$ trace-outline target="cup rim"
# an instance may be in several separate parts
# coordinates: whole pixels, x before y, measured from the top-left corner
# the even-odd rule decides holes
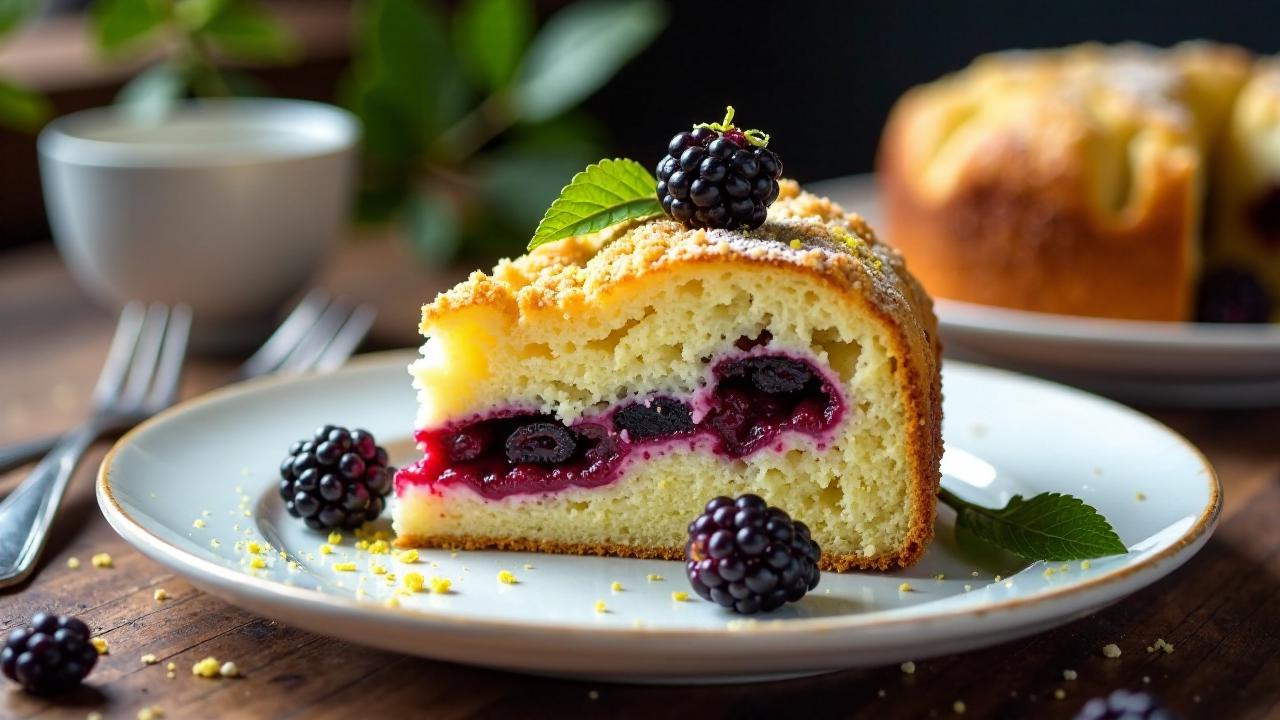
[[[340,107],[315,101],[275,98],[218,98],[180,101],[161,118],[141,117],[120,106],[105,106],[74,112],[59,117],[47,124],[38,136],[37,146],[40,156],[63,164],[105,167],[170,168],[206,166],[257,165],[348,153],[358,142],[361,135],[360,123],[352,113]],[[303,122],[313,129],[313,142],[272,149],[235,147],[231,144],[223,151],[191,154],[189,144],[180,141],[142,143],[85,136],[85,128],[110,123],[117,127],[157,125],[197,114],[203,114],[230,119],[252,119],[266,127],[273,126],[296,131]]]

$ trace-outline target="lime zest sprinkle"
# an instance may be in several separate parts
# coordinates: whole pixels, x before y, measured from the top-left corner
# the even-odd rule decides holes
[[[742,130],[734,126],[732,122],[735,112],[734,106],[726,106],[726,113],[724,119],[718,123],[702,123],[693,125],[694,129],[701,128],[706,128],[723,134],[736,130],[740,132],[752,146],[766,148],[770,140],[770,135],[758,129],[752,129]]]

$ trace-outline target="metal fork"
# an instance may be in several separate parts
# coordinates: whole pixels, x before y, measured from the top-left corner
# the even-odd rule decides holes
[[[63,436],[20,486],[0,503],[0,589],[22,581],[30,574],[47,538],[49,527],[74,471],[89,446],[102,434],[132,426],[171,404],[176,400],[191,322],[191,308],[182,304],[171,309],[159,303],[146,307],[136,301],[124,307],[101,374],[94,389],[91,416],[81,425]]]
[[[355,351],[371,327],[376,313],[370,305],[355,306],[342,299],[333,299],[323,290],[313,290],[306,295],[266,342],[233,373],[232,381],[243,380],[275,372],[299,372],[309,370],[329,371],[338,368]],[[0,474],[6,473],[49,453],[61,436],[51,435],[14,444],[0,449]]]

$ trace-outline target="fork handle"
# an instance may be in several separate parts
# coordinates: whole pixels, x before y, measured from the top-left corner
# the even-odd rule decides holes
[[[60,435],[50,435],[12,444],[0,449],[0,474],[3,474],[36,460],[50,452],[60,439]]]
[[[92,422],[65,434],[54,448],[34,469],[26,479],[0,503],[0,588],[19,583],[29,575],[46,541],[53,518],[75,469],[88,448],[101,433],[101,428]]]

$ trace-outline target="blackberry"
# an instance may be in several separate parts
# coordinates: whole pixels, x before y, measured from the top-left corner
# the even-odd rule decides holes
[[[775,356],[755,356],[727,362],[722,366],[721,374],[725,377],[747,377],[753,386],[763,392],[772,394],[794,392],[802,389],[815,377],[808,365],[801,361]]]
[[[782,173],[782,165],[776,154],[767,149],[769,136],[757,130],[741,130],[732,124],[734,109],[730,106],[722,123],[696,125],[693,130],[679,133],[670,140],[667,153],[657,165],[657,195],[666,214],[692,228],[755,229],[763,224],[767,216],[767,208],[776,200],[779,191],[778,180]]]
[[[1202,278],[1197,305],[1197,319],[1202,322],[1219,323],[1262,323],[1268,321],[1271,311],[1271,304],[1266,291],[1254,275],[1236,268],[1224,267],[1209,272]]]
[[[565,462],[572,457],[577,447],[577,443],[573,432],[556,422],[534,422],[517,428],[508,437],[505,443],[506,456],[513,463],[555,464]]]
[[[376,444],[374,437],[366,430],[352,430],[332,425],[326,425],[316,430],[312,438],[295,442],[281,465],[280,493],[290,514],[303,519],[311,529],[355,528],[378,517],[384,508],[386,496],[392,487],[395,468],[389,466],[387,452]]]
[[[641,440],[678,434],[695,429],[691,409],[686,403],[672,398],[658,397],[645,402],[632,404],[619,409],[613,416],[614,425],[619,431],[626,430],[631,440]]]
[[[1074,720],[1177,720],[1178,715],[1165,708],[1151,695],[1141,692],[1132,692],[1121,689],[1113,692],[1106,698],[1095,698],[1088,701],[1076,715]]]
[[[90,642],[90,629],[80,620],[70,616],[57,616],[45,613],[37,613],[28,625],[11,631],[0,653],[0,669],[7,678],[18,683],[30,693],[49,695],[63,692],[75,688],[90,672],[96,664],[98,656],[95,648]]]
[[[717,497],[708,502],[703,513],[688,526],[689,538],[685,548],[686,572],[692,587],[699,596],[742,614],[773,611],[785,603],[798,600],[818,585],[821,576],[817,565],[821,552],[805,524],[791,519],[784,511],[768,505],[757,495],[747,494],[733,500],[727,497]]]

